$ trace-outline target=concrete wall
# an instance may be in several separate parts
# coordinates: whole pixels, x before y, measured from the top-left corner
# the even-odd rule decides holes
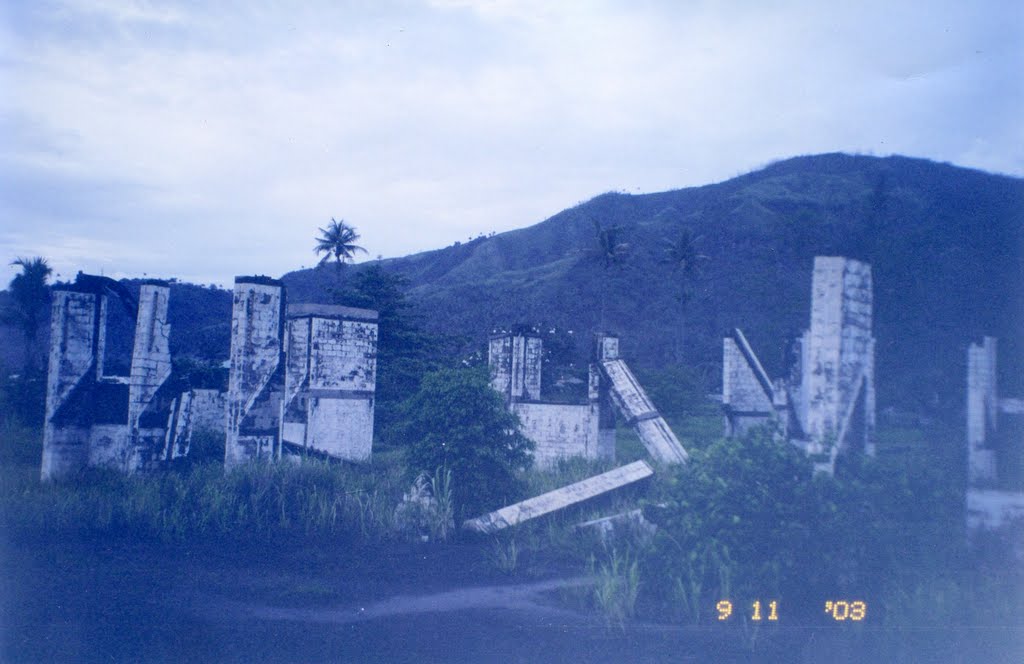
[[[534,461],[539,468],[552,468],[559,460],[574,457],[597,459],[609,452],[601,447],[596,405],[586,404],[580,405],[528,402],[513,403],[512,410],[520,418],[523,435],[535,442]]]
[[[295,305],[288,308],[289,317],[285,344],[287,350],[281,435],[287,451],[320,453],[336,458],[354,461],[368,461],[372,449],[377,340],[377,312],[347,307],[320,305]]]
[[[595,364],[590,367],[587,402],[582,404],[564,404],[543,402],[541,398],[543,350],[542,339],[522,329],[511,333],[492,335],[489,342],[488,357],[492,387],[502,395],[508,408],[519,416],[524,435],[536,443],[534,462],[539,468],[552,468],[560,458],[580,457],[592,459],[615,459],[615,422],[611,407],[610,396],[599,367]],[[609,337],[608,347],[617,354],[617,338]]]
[[[284,291],[282,282],[262,277],[237,277],[235,281],[232,317],[229,384],[227,398],[225,465],[229,467],[257,459],[276,458],[280,453],[279,435],[281,402],[284,384],[283,330],[284,318]]]
[[[88,465],[94,467],[105,467],[113,470],[124,471],[130,468],[132,444],[130,430],[127,424],[95,424],[90,428]]]
[[[598,431],[597,456],[601,459],[612,460],[616,459],[616,419],[608,382],[604,380],[600,366],[595,363],[590,363],[588,373],[588,402],[597,421]]]
[[[44,479],[90,466],[104,466],[130,473],[153,465],[162,457],[171,398],[159,396],[172,373],[168,340],[170,328],[168,323],[169,287],[161,283],[142,284],[138,301],[118,282],[101,276],[79,275],[74,285],[54,288],[44,448],[41,474]],[[111,315],[118,326],[118,357],[111,363],[105,356],[111,351],[108,336]],[[122,366],[128,375],[108,375],[105,366]],[[132,352],[126,363],[122,354],[130,346]]]

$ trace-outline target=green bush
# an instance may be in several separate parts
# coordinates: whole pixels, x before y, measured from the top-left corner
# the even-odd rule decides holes
[[[405,403],[401,437],[408,446],[408,478],[413,478],[421,472],[443,467],[451,472],[455,516],[457,520],[475,516],[518,500],[522,494],[522,486],[515,473],[530,466],[533,443],[520,434],[518,418],[506,410],[499,395],[490,387],[486,372],[474,369],[433,371],[424,378],[420,390]]]
[[[903,467],[871,459],[851,460],[838,468],[835,477],[813,474],[808,458],[794,446],[774,440],[769,431],[755,431],[742,438],[718,441],[704,450],[694,450],[689,464],[657,478],[646,514],[660,526],[651,549],[640,562],[643,575],[671,581],[651,588],[651,600],[673,609],[678,617],[690,623],[701,620],[700,607],[713,606],[716,598],[782,597],[791,606],[813,606],[818,598],[838,592],[879,596],[929,570],[948,569],[964,551],[962,496],[942,473],[924,466]]]

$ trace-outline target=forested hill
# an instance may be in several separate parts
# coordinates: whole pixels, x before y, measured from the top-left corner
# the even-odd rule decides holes
[[[1024,181],[919,159],[830,154],[792,158],[719,184],[646,195],[607,193],[562,212],[534,226],[381,263],[385,269],[410,277],[412,293],[433,330],[467,335],[480,342],[492,328],[524,321],[572,329],[582,352],[591,332],[600,326],[621,335],[624,352],[635,364],[660,365],[678,360],[702,368],[713,384],[721,361],[721,335],[734,326],[742,327],[770,373],[780,375],[790,364],[789,342],[808,325],[812,261],[815,255],[846,255],[872,263],[875,289],[875,333],[878,340],[877,373],[880,405],[936,414],[962,413],[966,345],[984,334],[999,336],[1003,393],[1024,393]],[[285,274],[291,299],[320,300],[339,282],[335,269],[330,267]],[[701,271],[687,279],[663,262],[665,246],[685,229],[692,231]],[[600,255],[595,222],[604,228],[619,227],[615,242],[625,244],[620,263],[607,268]],[[690,289],[685,307],[678,304],[682,286]]]
[[[879,404],[962,422],[966,345],[985,334],[999,337],[1001,389],[1005,396],[1024,396],[1024,180],[903,157],[880,158],[832,154],[789,159],[719,184],[646,195],[606,193],[527,228],[380,263],[382,268],[410,278],[410,294],[431,330],[465,337],[478,349],[493,328],[524,322],[573,331],[578,357],[585,358],[591,333],[599,326],[621,335],[624,354],[636,366],[660,367],[681,362],[696,368],[707,378],[707,390],[719,388],[722,335],[736,325],[744,330],[770,374],[780,376],[790,367],[790,343],[808,324],[813,256],[842,254],[873,264]],[[227,359],[230,322],[230,293],[178,283],[171,290],[174,351],[215,360]],[[365,264],[337,272],[333,266],[285,274],[290,300],[330,302],[339,284],[366,268]],[[700,270],[690,277],[664,263],[666,245],[688,229]],[[22,337],[16,328],[0,325],[0,364],[14,370],[21,365]],[[600,252],[596,226],[615,231],[620,260],[607,268]],[[47,341],[45,323],[40,329],[39,352]]]

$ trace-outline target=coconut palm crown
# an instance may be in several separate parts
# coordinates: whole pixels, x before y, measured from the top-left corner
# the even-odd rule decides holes
[[[367,254],[366,248],[354,244],[360,237],[355,228],[347,224],[343,220],[339,221],[332,217],[331,222],[326,228],[319,228],[321,235],[316,239],[315,254],[325,253],[319,264],[325,264],[332,256],[336,259],[338,270],[345,263],[352,260],[357,250]]]

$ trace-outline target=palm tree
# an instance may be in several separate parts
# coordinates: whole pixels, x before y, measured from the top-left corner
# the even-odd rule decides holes
[[[321,235],[316,240],[317,244],[314,249],[316,254],[325,253],[324,257],[320,261],[321,265],[327,262],[333,255],[337,262],[337,269],[340,270],[344,263],[352,259],[357,251],[367,253],[366,249],[355,244],[360,237],[355,228],[345,223],[344,220],[338,221],[332,217],[331,222],[326,228],[319,228]]]
[[[629,244],[620,241],[620,235],[621,227],[616,225],[604,227],[597,220],[592,219],[595,229],[596,255],[603,263],[605,274],[605,282],[601,287],[600,302],[599,331],[604,332],[607,293],[609,289],[608,278],[608,270],[614,266],[622,266],[625,261],[625,257],[629,248]]]
[[[606,270],[615,265],[621,265],[630,245],[619,241],[619,234],[621,227],[617,226],[603,227],[595,218],[593,222],[595,229],[597,244],[597,253],[602,260]]]
[[[25,344],[25,376],[29,375],[33,369],[35,345],[39,325],[49,299],[48,278],[52,273],[52,269],[43,257],[25,258],[18,257],[10,265],[21,267],[21,273],[15,276],[9,284],[9,291],[13,302],[3,312],[3,321],[20,327],[24,336]]]
[[[685,227],[680,229],[676,237],[664,239],[662,244],[664,252],[662,262],[670,266],[671,271],[676,278],[678,287],[676,299],[680,309],[679,335],[676,341],[675,355],[677,361],[681,361],[685,342],[685,317],[687,304],[692,296],[692,283],[701,274],[701,265],[709,258],[698,251],[697,245],[702,238],[694,235],[691,229]]]

